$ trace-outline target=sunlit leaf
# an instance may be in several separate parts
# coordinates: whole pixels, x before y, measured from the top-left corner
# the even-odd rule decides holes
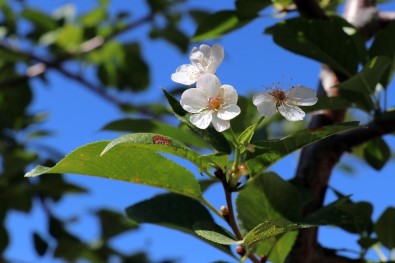
[[[192,235],[212,244],[226,253],[230,254],[229,247],[210,242],[196,234],[193,226],[199,222],[206,222],[214,224],[213,219],[208,210],[199,202],[190,198],[173,194],[165,194],[163,195],[159,195],[151,199],[140,202],[131,206],[126,209],[127,216],[131,219],[138,223],[148,223],[160,225],[178,230]],[[170,237],[168,242],[171,242]]]
[[[106,13],[105,9],[101,8],[95,8],[80,17],[81,22],[84,26],[88,27],[92,27],[96,26],[106,19]]]
[[[227,231],[220,226],[211,222],[198,222],[193,225],[193,226],[195,233],[200,236],[208,240],[219,244],[226,245],[238,244],[239,242]]]
[[[199,41],[218,38],[227,33],[237,29],[243,26],[252,20],[250,18],[246,18],[242,19],[238,16],[236,11],[230,10],[224,10],[210,15],[200,24],[199,24],[197,29],[192,39],[193,42]]]
[[[104,126],[101,130],[106,130],[126,132],[149,132],[156,133],[175,138],[181,142],[196,147],[208,147],[208,145],[202,140],[189,130],[182,128],[173,126],[159,121],[147,119],[121,119],[109,123]]]
[[[328,126],[312,129],[308,129],[300,131],[278,140],[265,141],[259,142],[253,144],[255,151],[252,153],[248,153],[246,160],[249,168],[253,175],[254,175],[267,168],[284,157],[292,152],[302,148],[313,142],[323,139],[334,134],[352,129],[358,127],[358,122],[350,122],[337,125]]]
[[[374,227],[376,233],[381,244],[388,248],[390,250],[395,248],[395,223],[394,225],[395,219],[395,208],[393,207],[388,207],[379,218]]]
[[[173,138],[153,133],[135,133],[122,136],[112,141],[106,146],[101,155],[106,155],[108,151],[113,151],[113,148],[120,146],[130,149],[131,151],[135,151],[139,149],[147,149],[159,152],[168,153],[185,159],[190,161],[196,165],[201,169],[205,171],[213,166],[213,162],[208,158],[200,158],[199,154]]]
[[[56,42],[59,46],[68,51],[71,52],[77,51],[79,47],[83,40],[83,29],[76,25],[68,24],[60,28],[58,33],[57,36]]]
[[[245,237],[242,244],[247,247],[250,247],[256,243],[263,240],[293,231],[297,230],[301,228],[307,228],[312,226],[306,225],[293,223],[287,220],[283,219],[276,219],[272,220],[266,221],[260,224],[248,233]]]
[[[28,177],[54,173],[62,173],[81,174],[113,179],[153,186],[165,189],[180,194],[200,199],[201,193],[198,182],[191,172],[157,153],[151,150],[139,148],[131,149],[130,147],[118,146],[116,150],[110,151],[104,155],[100,156],[104,148],[108,145],[109,141],[101,141],[99,142],[91,143],[78,148],[67,155],[53,167],[38,166],[24,176]]]

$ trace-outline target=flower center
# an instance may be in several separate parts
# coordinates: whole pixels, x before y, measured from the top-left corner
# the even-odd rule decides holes
[[[215,96],[217,97],[210,98],[208,102],[208,108],[211,110],[218,110],[221,106],[223,103],[223,99],[219,96]]]
[[[287,98],[285,94],[282,90],[277,89],[275,90],[274,90],[268,93],[272,96],[273,96],[276,102],[276,108],[277,108],[282,105]]]

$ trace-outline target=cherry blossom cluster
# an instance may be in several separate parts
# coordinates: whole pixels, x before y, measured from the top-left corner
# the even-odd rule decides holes
[[[181,96],[180,105],[188,112],[193,114],[190,117],[190,122],[194,125],[201,129],[206,129],[211,123],[218,132],[226,131],[230,126],[230,120],[239,115],[241,111],[237,104],[238,98],[238,94],[234,87],[230,85],[221,85],[219,78],[214,74],[224,58],[224,50],[222,46],[217,43],[211,47],[202,43],[199,48],[195,47],[191,50],[189,57],[192,64],[184,64],[177,68],[175,73],[171,74],[171,79],[178,83],[189,85],[196,83],[196,88],[192,88],[185,90]],[[290,121],[295,121],[302,120],[306,114],[297,106],[309,106],[314,105],[317,101],[316,92],[312,89],[298,85],[287,91],[283,91],[277,87],[266,91],[259,92],[253,96],[253,103],[262,116],[269,117],[278,112]]]

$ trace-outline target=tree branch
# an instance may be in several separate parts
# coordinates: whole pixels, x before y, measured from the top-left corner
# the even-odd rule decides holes
[[[62,67],[62,64],[67,61],[73,59],[82,54],[86,54],[103,46],[110,40],[124,33],[134,29],[154,19],[154,13],[149,13],[149,14],[123,27],[113,31],[108,37],[104,38],[100,36],[96,36],[82,43],[76,53],[69,53],[64,56],[53,61],[50,61],[30,53],[20,51],[7,46],[3,43],[0,43],[0,48],[14,53],[30,60],[36,61],[37,63],[31,66],[26,70],[26,74],[8,79],[4,81],[0,82],[0,90],[14,87],[25,82],[30,79],[38,76],[44,73],[49,69],[53,69],[65,76],[80,83],[91,91],[103,98],[107,101],[118,106],[124,104],[116,98],[111,96],[106,92],[104,87],[101,87],[90,82],[78,75]]]
[[[295,177],[308,189],[312,192],[312,199],[304,208],[304,214],[306,215],[311,213],[322,207],[329,179],[332,173],[334,167],[339,161],[343,153],[350,150],[353,147],[369,140],[395,131],[395,121],[391,120],[377,120],[362,128],[356,129],[334,136],[313,144],[303,149],[299,161]],[[287,263],[313,263],[317,262],[324,263],[339,263],[364,262],[359,259],[351,259],[337,255],[334,251],[322,247],[318,244],[317,237],[317,228],[300,230],[295,244],[287,259]],[[366,40],[375,34],[380,28],[378,24],[379,13],[370,0],[354,1],[346,1],[346,5],[344,17],[358,28]],[[320,76],[320,82],[319,93],[325,93],[325,95],[330,97],[339,95],[339,91],[335,87],[339,82],[343,81],[342,77],[333,72],[329,67],[323,66]],[[314,128],[326,125],[330,125],[344,120],[345,111],[333,111],[325,110],[312,117],[309,127]],[[318,10],[314,6],[315,0],[308,2],[309,9],[302,5],[307,1],[295,1],[300,12],[305,16],[318,18],[322,16]]]
[[[57,71],[62,75],[68,78],[78,82],[84,87],[88,88],[87,89],[111,103],[117,106],[121,106],[123,103],[116,98],[111,96],[106,92],[105,88],[94,84],[81,77],[81,76],[66,69],[57,63],[53,62],[37,56],[33,54],[27,53],[5,45],[2,43],[0,43],[0,48],[8,52],[11,52],[28,60],[38,61],[39,63],[35,65],[40,65],[40,69],[38,74],[31,73],[30,74],[28,70],[27,76],[31,75],[32,76],[37,76],[43,72],[44,72],[46,68],[50,68]]]

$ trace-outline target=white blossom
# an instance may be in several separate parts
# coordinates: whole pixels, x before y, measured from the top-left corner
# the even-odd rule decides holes
[[[221,85],[219,78],[212,74],[208,73],[201,76],[197,81],[196,88],[190,88],[183,92],[180,103],[183,108],[188,112],[193,113],[190,117],[190,122],[201,129],[205,129],[212,123],[214,127],[218,132],[222,132],[230,127],[230,120],[240,114],[240,107],[237,105],[238,95],[235,89],[229,85]]]
[[[197,81],[199,77],[206,73],[216,74],[215,73],[218,67],[222,61],[224,57],[224,50],[222,46],[218,44],[216,44],[211,47],[205,44],[199,45],[199,48],[195,47],[191,50],[189,57],[190,57],[191,64],[186,64],[182,65],[176,69],[176,72],[171,75],[171,79],[175,82],[187,85],[191,85]]]
[[[312,89],[302,86],[296,86],[285,92],[279,89],[273,89],[268,91],[260,92],[254,95],[253,100],[254,105],[256,106],[260,114],[267,117],[274,115],[278,110],[288,121],[293,121],[304,120],[305,112],[297,106],[309,106],[314,105],[317,101],[316,92]]]

